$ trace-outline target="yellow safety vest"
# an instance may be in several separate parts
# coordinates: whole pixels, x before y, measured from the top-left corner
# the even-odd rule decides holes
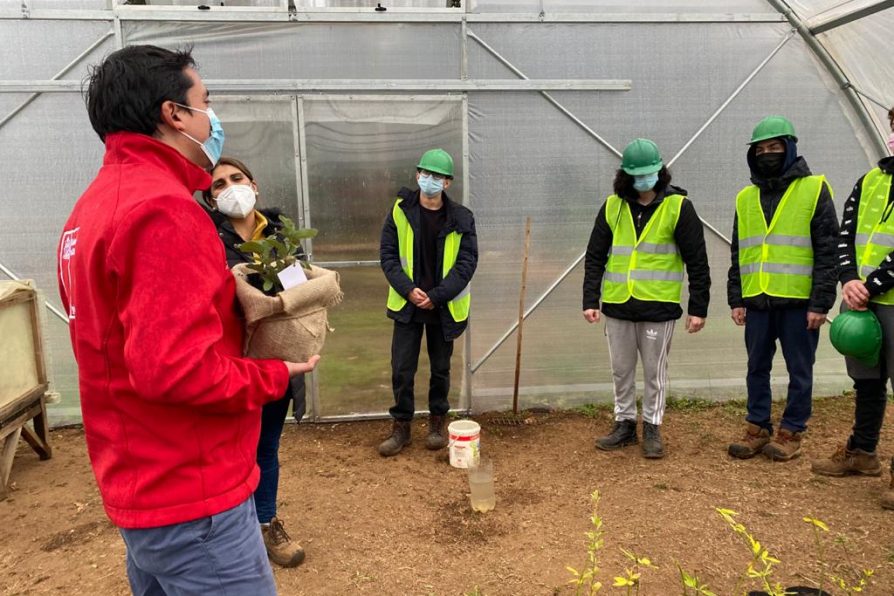
[[[638,239],[629,204],[615,194],[607,198],[605,213],[607,222],[612,231],[613,241],[602,282],[602,303],[624,303],[632,297],[642,300],[680,303],[684,273],[683,262],[674,238],[674,234],[684,196],[675,194],[666,196],[648,221],[640,237]]]
[[[397,199],[392,210],[392,216],[397,230],[399,254],[402,268],[406,275],[413,280],[414,231],[400,206],[402,199]],[[446,277],[455,264],[459,252],[462,234],[453,231],[446,236],[444,246],[442,268],[442,279]],[[446,305],[454,321],[461,322],[468,318],[471,298],[469,284]],[[406,298],[400,295],[393,287],[389,287],[387,305],[388,309],[396,312],[401,310],[407,302]]]
[[[809,299],[812,287],[813,251],[810,227],[819,196],[826,179],[822,176],[806,176],[793,181],[786,190],[768,227],[760,201],[760,189],[754,185],[748,186],[739,193],[736,199],[736,211],[738,227],[739,264],[743,297],[747,298],[761,294],[782,298]]]
[[[894,218],[890,218],[893,205],[888,204],[892,179],[892,175],[884,173],[880,168],[876,167],[864,176],[862,183],[855,240],[856,258],[859,276],[864,281],[894,249]],[[889,305],[894,304],[894,290],[890,290],[870,300],[873,302]]]

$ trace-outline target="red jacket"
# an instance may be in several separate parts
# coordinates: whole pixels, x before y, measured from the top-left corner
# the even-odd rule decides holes
[[[284,395],[288,381],[287,367],[280,361],[242,358],[243,326],[236,309],[235,285],[213,223],[191,194],[210,185],[210,176],[170,147],[150,137],[131,133],[108,134],[104,162],[95,180],[77,202],[63,232],[58,251],[60,293],[70,319],[71,340],[78,365],[81,406],[88,450],[107,513],[116,525],[127,528],[147,528],[179,523],[219,513],[239,504],[252,494],[260,478],[256,458],[261,406]]]

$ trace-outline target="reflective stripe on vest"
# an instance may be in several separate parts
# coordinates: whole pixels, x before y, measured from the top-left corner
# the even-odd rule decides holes
[[[683,195],[667,195],[656,209],[638,239],[630,208],[626,201],[614,194],[607,199],[605,214],[613,235],[612,245],[602,282],[602,301],[606,303],[624,303],[632,297],[642,300],[680,303],[684,275],[683,262],[674,239],[674,235],[683,199]]]
[[[398,238],[398,247],[401,266],[406,275],[413,281],[413,261],[414,233],[409,222],[400,206],[402,199],[397,199],[392,210],[392,216],[396,227]],[[442,280],[446,277],[455,264],[458,256],[462,235],[454,231],[449,233],[445,239],[443,254],[442,273]],[[468,317],[471,298],[469,284],[446,305],[454,321],[458,322],[465,321]],[[394,288],[389,286],[387,309],[394,311],[400,311],[407,303],[406,298],[400,295]]]
[[[892,176],[883,172],[877,167],[863,177],[857,221],[855,244],[857,264],[860,278],[865,281],[894,249],[894,218],[890,218],[893,205],[888,203],[892,181]],[[890,290],[879,296],[871,298],[872,302],[889,305],[894,304],[894,290]]]
[[[806,176],[793,181],[783,195],[768,227],[761,205],[759,188],[753,185],[741,190],[736,199],[736,212],[738,225],[739,263],[743,298],[752,297],[763,293],[774,297],[808,299],[812,288],[813,252],[810,225],[825,178],[821,176]]]

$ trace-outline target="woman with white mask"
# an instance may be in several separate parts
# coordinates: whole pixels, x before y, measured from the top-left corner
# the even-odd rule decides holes
[[[245,164],[235,158],[223,156],[211,171],[212,181],[210,188],[202,194],[225,248],[228,266],[232,267],[240,263],[253,262],[254,255],[238,250],[237,245],[248,241],[261,239],[276,233],[281,227],[279,209],[257,209],[258,187],[251,172]],[[288,389],[282,399],[267,404],[263,407],[261,428],[257,453],[257,462],[260,469],[260,480],[254,494],[255,505],[269,559],[282,567],[292,567],[302,564],[305,555],[302,547],[285,532],[282,521],[276,515],[279,469],[278,453],[281,434],[290,404],[294,401],[294,417],[299,421],[305,412],[305,387],[304,374],[292,378]]]

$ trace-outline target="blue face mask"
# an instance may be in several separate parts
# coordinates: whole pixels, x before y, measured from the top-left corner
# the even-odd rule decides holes
[[[639,176],[634,176],[633,187],[639,192],[646,192],[653,189],[658,180],[658,173],[656,173]]]
[[[199,145],[209,160],[211,166],[217,164],[222,154],[225,137],[223,128],[219,119],[211,108],[204,110],[180,104],[175,104],[181,107],[194,111],[203,113],[208,116],[211,128],[211,135],[203,142],[201,142],[185,132],[179,131],[185,136]]]
[[[418,183],[420,190],[425,196],[430,197],[436,196],[443,191],[444,185],[444,179],[436,179],[429,175],[420,175],[418,179]]]

